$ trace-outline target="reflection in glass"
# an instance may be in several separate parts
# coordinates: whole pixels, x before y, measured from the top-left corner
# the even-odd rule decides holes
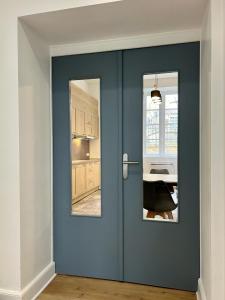
[[[70,81],[70,88],[71,138],[71,168],[72,172],[71,176],[72,198],[72,215],[95,216],[101,216],[101,200],[100,163],[101,159],[100,142],[100,79],[89,79],[87,80],[74,80]]]
[[[178,222],[178,184],[177,173],[178,133],[178,72],[170,72],[172,73],[148,74],[143,76],[143,197],[143,216],[144,220],[156,220]],[[155,103],[151,97],[151,92],[154,88],[155,80],[157,76],[157,88],[160,92],[162,97],[162,103]]]

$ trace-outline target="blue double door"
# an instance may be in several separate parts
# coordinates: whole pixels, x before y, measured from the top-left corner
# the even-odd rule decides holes
[[[54,209],[54,256],[57,273],[138,283],[185,290],[196,291],[199,272],[199,142],[199,42],[174,45],[100,53],[55,57],[52,61],[53,107],[53,175]],[[179,222],[143,221],[143,136],[142,132],[143,126],[143,74],[165,73],[172,71],[179,73],[179,102],[178,142],[179,146],[178,165],[179,191]],[[71,152],[69,84],[70,80],[94,79],[100,77],[101,113],[101,189],[102,213],[101,217],[79,216],[71,215]],[[128,179],[123,180],[123,153],[129,153],[129,159],[140,163],[129,167]]]

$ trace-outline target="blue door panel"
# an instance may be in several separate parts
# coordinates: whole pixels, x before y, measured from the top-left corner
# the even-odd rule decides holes
[[[119,162],[121,157],[119,130],[121,97],[120,89],[121,79],[121,51],[104,53],[58,57],[52,59],[53,105],[53,164],[54,188],[53,192],[54,198],[54,258],[56,262],[56,273],[120,280],[122,276],[122,263],[121,259],[122,255],[121,228],[121,196],[119,179],[121,170]],[[91,79],[100,77],[101,109],[101,167],[102,218],[71,215],[71,184],[70,129],[69,80],[84,79]]]
[[[196,291],[199,274],[199,43],[182,44],[130,50],[123,51],[123,151],[129,154],[129,160],[140,161],[140,165],[131,167],[128,179],[124,183],[124,280],[126,281],[187,290]],[[143,204],[142,159],[143,155],[142,140],[142,124],[143,74],[149,74],[170,72],[179,71],[179,102],[178,133],[178,180],[179,202],[179,222],[175,223],[148,221],[143,221]]]

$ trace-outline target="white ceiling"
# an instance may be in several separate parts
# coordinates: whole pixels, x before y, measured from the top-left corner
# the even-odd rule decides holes
[[[178,73],[176,72],[173,72],[169,73],[164,73],[152,74],[148,74],[143,76],[143,84],[144,88],[153,88],[153,86],[155,82],[155,75],[157,75],[158,83],[158,87],[160,88],[164,87],[177,86],[178,84]]]
[[[117,2],[109,3],[90,6],[71,9],[28,16],[21,18],[43,37],[48,43],[52,45],[76,42],[81,42],[121,37],[146,34],[168,32],[180,30],[187,30],[200,28],[204,11],[205,4],[208,0],[159,0],[155,1],[151,0],[125,0]]]
[[[145,81],[147,79],[154,79],[156,74],[157,76],[157,78],[177,78],[178,76],[178,72],[171,72],[169,73],[163,73],[149,74],[145,74],[144,77]]]
[[[77,86],[86,92],[93,97],[98,101],[100,100],[100,79],[86,79],[84,80],[71,80],[71,83]]]

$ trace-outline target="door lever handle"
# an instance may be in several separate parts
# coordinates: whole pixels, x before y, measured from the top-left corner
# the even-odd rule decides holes
[[[137,161],[128,161],[128,155],[129,154],[125,153],[123,155],[123,179],[127,179],[128,177],[128,166],[131,165],[135,165],[140,163]]]
[[[139,164],[139,162],[137,161],[123,161],[123,164]]]

